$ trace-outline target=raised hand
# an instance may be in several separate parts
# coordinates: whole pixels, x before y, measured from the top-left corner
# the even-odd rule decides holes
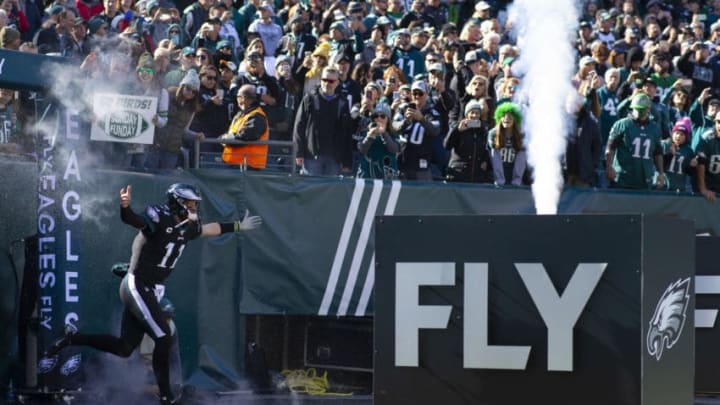
[[[131,200],[131,185],[129,185],[125,188],[120,189],[120,204],[122,208],[126,208],[129,207]]]
[[[249,216],[249,210],[246,210],[245,216],[242,221],[236,221],[236,230],[246,231],[247,230],[252,230],[258,227],[262,224],[262,220],[260,216]]]

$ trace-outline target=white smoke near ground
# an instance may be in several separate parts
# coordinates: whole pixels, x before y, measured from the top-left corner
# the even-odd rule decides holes
[[[508,11],[521,53],[512,70],[522,77],[520,87],[520,97],[528,103],[524,110],[523,129],[527,138],[528,162],[533,169],[534,179],[532,188],[537,214],[557,214],[557,206],[564,182],[562,174],[561,161],[566,149],[566,135],[574,126],[565,108],[566,99],[574,92],[570,79],[575,72],[576,52],[572,45],[578,23],[578,4],[573,0],[540,1],[536,0],[516,0]]]

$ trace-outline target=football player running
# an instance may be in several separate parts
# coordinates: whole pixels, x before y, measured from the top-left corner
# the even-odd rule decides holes
[[[53,343],[45,356],[55,356],[65,347],[72,345],[88,346],[123,357],[129,357],[142,341],[145,332],[156,342],[151,361],[158,386],[161,404],[176,404],[179,399],[172,394],[169,375],[169,358],[172,339],[172,332],[159,303],[164,294],[163,282],[172,272],[188,241],[200,236],[216,236],[224,233],[246,231],[257,228],[263,222],[259,216],[250,216],[247,210],[242,221],[202,224],[199,213],[199,204],[202,198],[197,189],[191,185],[177,183],[170,186],[167,192],[167,204],[152,205],[147,207],[143,214],[136,214],[131,207],[131,185],[120,190],[120,214],[123,222],[140,230],[132,243],[132,252],[129,269],[121,284],[120,297],[125,307],[122,318],[120,336],[87,334],[81,334],[72,328],[67,328],[65,335]]]

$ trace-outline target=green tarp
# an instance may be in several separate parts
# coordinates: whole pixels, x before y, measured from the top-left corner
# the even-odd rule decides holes
[[[129,259],[133,229],[121,223],[118,208],[118,192],[124,185],[133,184],[133,206],[137,211],[146,205],[164,201],[167,186],[177,180],[197,184],[204,195],[200,213],[205,221],[228,221],[241,219],[246,209],[263,217],[264,225],[256,231],[204,239],[189,244],[168,283],[167,295],[175,304],[181,338],[183,365],[187,375],[202,369],[208,374],[219,373],[232,380],[224,370],[242,370],[246,314],[350,315],[373,315],[372,288],[374,284],[372,219],[377,215],[470,214],[513,214],[534,212],[530,189],[515,188],[498,189],[488,186],[386,182],[349,179],[293,177],[223,170],[171,171],[159,173],[86,170],[78,192],[82,206],[81,228],[82,250],[78,292],[81,304],[79,325],[88,332],[116,332],[121,306],[117,293],[118,281],[109,271],[111,264]],[[720,206],[692,196],[570,189],[563,192],[559,206],[559,213],[641,213],[694,219],[698,231],[720,234]],[[0,247],[7,252],[12,241],[30,235],[36,227],[37,195],[37,168],[33,163],[0,162],[0,203],[4,210],[0,222]],[[15,352],[15,281],[8,254],[0,256],[0,278],[4,291],[0,300],[0,318],[4,327],[0,347],[6,355],[0,361],[0,372],[5,376]],[[465,235],[481,244],[493,235]],[[211,359],[223,359],[227,365]]]

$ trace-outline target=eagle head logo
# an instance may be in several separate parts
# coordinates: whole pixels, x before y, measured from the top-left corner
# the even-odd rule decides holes
[[[81,363],[82,358],[81,354],[77,354],[70,357],[62,366],[60,370],[61,374],[67,376],[71,374],[76,372],[79,368]]]
[[[680,338],[686,318],[686,313],[690,296],[690,278],[680,279],[670,284],[660,298],[657,305],[653,316],[650,321],[650,327],[648,332],[646,341],[648,353],[656,358],[657,362],[661,359],[664,348],[671,349]]]
[[[57,364],[59,358],[57,354],[53,356],[47,356],[40,359],[38,365],[38,370],[37,370],[39,374],[46,374],[53,370]]]

